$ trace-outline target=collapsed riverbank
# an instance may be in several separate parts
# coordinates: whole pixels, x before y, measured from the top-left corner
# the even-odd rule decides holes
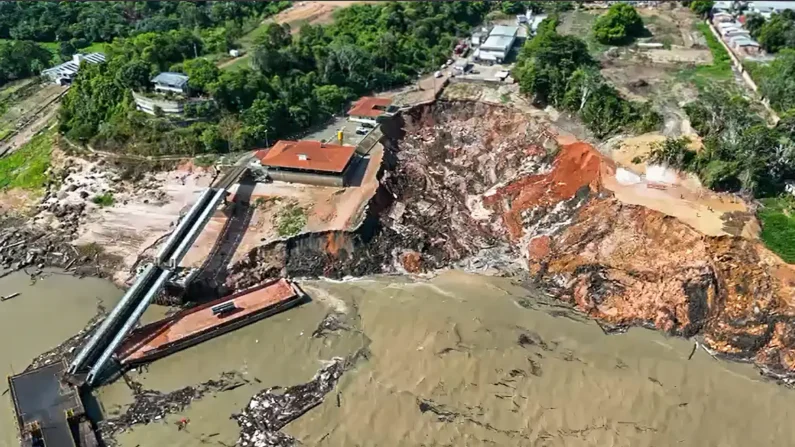
[[[737,360],[753,362],[766,374],[790,384],[795,370],[795,321],[791,297],[795,295],[795,271],[752,238],[737,236],[710,236],[677,218],[642,205],[622,202],[605,184],[615,188],[617,166],[588,143],[560,144],[555,127],[540,119],[532,119],[510,107],[473,102],[441,101],[417,108],[384,126],[386,154],[381,190],[371,202],[367,220],[355,231],[312,233],[258,247],[231,268],[230,287],[243,287],[274,276],[325,277],[363,276],[378,273],[422,273],[452,267],[476,272],[524,277],[543,286],[547,293],[604,322],[605,330],[620,331],[637,324],[684,337],[697,337],[710,352]],[[754,219],[751,213],[735,211],[721,214],[727,234]]]
[[[542,116],[530,116],[514,107],[477,101],[442,100],[412,110],[383,125],[385,152],[378,175],[379,185],[358,228],[347,230],[304,233],[252,248],[229,267],[225,285],[235,291],[278,276],[343,278],[381,274],[432,274],[450,267],[484,274],[512,276],[541,287],[545,293],[601,321],[605,332],[625,331],[630,326],[644,326],[682,337],[695,337],[712,353],[756,364],[766,375],[791,384],[795,367],[795,309],[790,302],[795,290],[795,272],[743,231],[725,231],[736,236],[708,236],[678,218],[635,202],[627,204],[617,192],[617,165],[589,144],[575,143]],[[22,221],[8,221],[0,241],[5,268],[60,266],[82,274],[128,276],[138,258],[127,255],[119,264],[109,263],[102,253],[132,253],[133,247],[153,246],[208,178],[208,173],[185,171],[145,175],[141,186],[112,186],[114,173],[101,173],[97,164],[66,168],[60,182],[45,197],[33,227]],[[131,244],[122,248],[112,246],[119,240],[107,230],[119,219],[129,219],[136,206],[162,207],[167,204],[171,209],[141,235],[138,226],[128,222]],[[127,205],[111,212],[89,203],[93,196],[110,192]],[[454,420],[464,414],[423,399],[421,411]],[[721,216],[726,228],[744,225],[754,218],[739,210]],[[92,254],[80,254],[80,243],[99,233],[106,234],[90,243]],[[178,185],[172,190],[156,186],[161,177]],[[42,226],[46,218],[58,225]],[[100,225],[103,232],[85,230]]]

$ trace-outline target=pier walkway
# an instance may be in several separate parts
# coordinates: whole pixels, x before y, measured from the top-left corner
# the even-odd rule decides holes
[[[235,166],[211,187],[202,192],[198,200],[180,221],[157,254],[154,261],[136,278],[135,282],[101,324],[71,363],[67,372],[76,375],[87,372],[85,380],[88,385],[92,385],[98,381],[114,353],[137,323],[144,312],[172,277],[179,264],[220,204],[225,201],[228,189],[246,172],[247,166]]]

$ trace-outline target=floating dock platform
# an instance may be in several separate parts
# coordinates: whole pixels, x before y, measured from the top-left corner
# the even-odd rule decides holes
[[[63,381],[62,377],[66,368],[65,363],[59,362],[31,370],[8,378],[10,393],[14,408],[22,447],[37,447],[41,446],[52,447],[94,447],[98,444],[89,421],[85,416],[85,411],[77,388]]]
[[[182,311],[172,316],[144,326],[132,332],[116,352],[116,358],[122,366],[132,366],[153,361],[160,358],[283,311],[298,304],[304,299],[305,295],[297,285],[286,279],[279,279],[254,288],[247,290]]]

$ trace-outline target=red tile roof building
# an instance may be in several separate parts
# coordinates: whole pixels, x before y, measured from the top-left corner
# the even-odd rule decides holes
[[[392,103],[392,99],[388,98],[372,97],[362,97],[354,103],[349,112],[349,116],[354,117],[361,117],[374,119],[385,113],[387,109]]]
[[[350,164],[355,152],[355,147],[351,146],[328,144],[317,141],[296,141],[280,140],[271,148],[257,151],[255,155],[260,161],[261,165],[265,167],[282,170],[314,172],[316,173],[342,175]]]

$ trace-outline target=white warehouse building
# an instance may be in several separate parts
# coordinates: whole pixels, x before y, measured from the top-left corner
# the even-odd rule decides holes
[[[491,31],[485,42],[481,44],[476,56],[477,60],[495,63],[502,63],[507,57],[516,41],[519,28],[515,26],[496,25]]]
[[[71,83],[79,70],[81,62],[85,61],[89,63],[103,63],[106,59],[103,53],[98,53],[82,54],[78,53],[72,56],[72,60],[63,63],[51,68],[42,71],[40,75],[59,85],[67,85]]]

